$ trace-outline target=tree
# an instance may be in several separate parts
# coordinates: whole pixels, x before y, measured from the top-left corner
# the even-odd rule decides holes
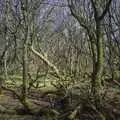
[[[102,33],[101,26],[102,21],[107,13],[110,7],[112,0],[106,1],[105,3],[105,7],[106,8],[102,9],[102,14],[101,11],[100,5],[102,1],[97,1],[91,0],[86,3],[87,2],[80,1],[78,2],[77,0],[73,2],[74,1],[68,0],[68,4],[71,12],[71,14],[74,18],[78,20],[79,24],[86,30],[89,37],[89,41],[91,42],[91,46],[93,58],[93,65],[92,82],[92,93],[95,101],[95,105],[98,106],[99,106],[100,102],[101,90],[101,78],[103,70],[104,54],[104,46],[103,37]],[[80,4],[80,2],[82,6],[81,7],[85,10],[87,5],[89,4],[91,8],[88,8],[88,10],[90,13],[89,15],[88,12],[84,11],[87,13],[80,13],[80,11],[76,9],[81,9],[79,8],[78,8],[78,4]],[[93,20],[94,22],[93,26],[90,26],[90,22]],[[89,26],[90,27],[92,28],[90,30]],[[86,17],[89,16],[89,18]],[[82,16],[83,15],[85,16]],[[92,31],[93,30],[95,31]]]

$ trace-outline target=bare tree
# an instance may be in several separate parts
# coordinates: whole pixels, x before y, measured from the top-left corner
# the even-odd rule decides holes
[[[72,1],[68,0],[68,4],[71,12],[71,15],[75,17],[83,28],[86,29],[87,33],[89,37],[89,41],[91,41],[91,46],[93,57],[93,70],[92,87],[92,94],[93,94],[96,106],[98,106],[99,105],[101,93],[100,94],[101,88],[101,78],[103,70],[104,54],[104,45],[102,32],[101,28],[101,24],[104,18],[108,11],[111,4],[112,0],[106,1],[103,10],[100,6],[100,5],[102,1],[96,2],[98,1],[91,0],[86,3],[85,1]],[[89,25],[91,24],[91,21],[95,21],[94,22],[93,26]],[[83,8],[85,12],[84,13],[81,11]],[[91,13],[86,12],[86,9],[90,12]],[[80,8],[78,5],[82,6],[81,7],[81,10]],[[91,6],[87,8],[86,7],[89,5]],[[91,29],[89,28],[90,26],[91,28]],[[83,13],[80,13],[81,12]],[[90,17],[87,17],[88,16]],[[95,31],[92,31],[93,30]]]

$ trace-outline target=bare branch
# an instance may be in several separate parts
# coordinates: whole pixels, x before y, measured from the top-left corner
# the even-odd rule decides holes
[[[112,2],[112,0],[109,0],[108,3],[107,3],[105,8],[102,14],[99,18],[99,20],[102,20],[108,11],[110,6]]]
[[[98,17],[98,14],[97,9],[93,0],[91,0],[92,6],[94,10],[94,17],[97,21]]]

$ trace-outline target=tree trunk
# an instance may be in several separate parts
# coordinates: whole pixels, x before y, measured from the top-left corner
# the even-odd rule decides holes
[[[95,102],[95,104],[98,104],[96,105],[100,104],[100,99],[101,99],[100,95],[101,97],[102,83],[101,85],[102,81],[101,80],[103,69],[104,55],[103,56],[104,52],[103,41],[100,28],[100,22],[97,22],[96,27],[96,38],[97,42],[96,46],[97,50],[97,61],[95,65],[95,71],[93,71],[92,87],[92,92]]]
[[[23,79],[22,92],[23,101],[26,101],[27,89],[27,45],[25,43],[23,46]]]

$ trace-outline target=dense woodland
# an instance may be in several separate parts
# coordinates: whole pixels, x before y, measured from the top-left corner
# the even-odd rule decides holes
[[[120,0],[0,0],[0,120],[120,120]]]

